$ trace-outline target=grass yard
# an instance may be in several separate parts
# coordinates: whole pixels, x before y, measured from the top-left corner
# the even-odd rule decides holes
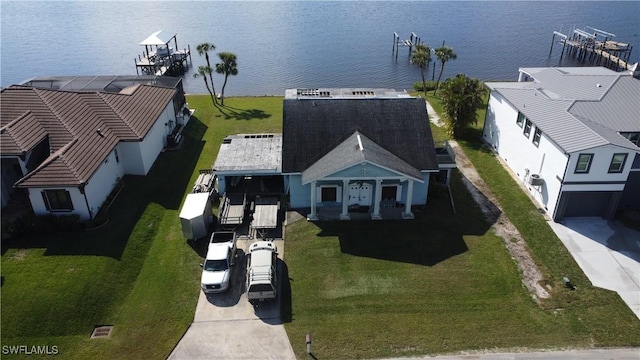
[[[434,189],[428,206],[412,221],[295,223],[286,228],[286,259],[291,293],[284,324],[298,358],[306,358],[304,337],[308,331],[314,337],[313,350],[316,357],[325,359],[397,356],[451,352],[469,349],[575,347],[640,345],[640,323],[614,293],[589,287],[584,276],[538,214],[531,202],[518,190],[492,156],[472,140],[460,142],[523,235],[550,284],[554,285],[553,298],[540,306],[533,301],[521,283],[516,265],[500,240],[492,232],[456,174],[452,184],[458,215],[452,216],[446,193]],[[165,359],[191,323],[199,293],[201,248],[194,248],[183,239],[177,213],[200,170],[211,167],[224,136],[239,133],[281,132],[282,97],[229,98],[223,111],[212,107],[210,96],[187,96],[190,107],[196,109],[195,116],[184,131],[185,139],[180,149],[162,153],[148,176],[124,176],[125,187],[110,208],[108,225],[92,231],[16,239],[2,246],[1,345],[57,346],[60,359]],[[114,325],[111,339],[88,339],[95,325]],[[563,275],[569,275],[580,289],[572,292],[557,285]],[[446,137],[440,128],[433,132],[439,141]]]
[[[553,286],[552,298],[539,305],[533,301],[521,282],[517,267],[500,239],[495,236],[462,184],[458,172],[451,183],[458,215],[452,216],[446,196],[432,192],[427,208],[418,214],[415,221],[358,223],[342,222],[319,223],[297,222],[286,228],[286,259],[292,295],[291,322],[285,325],[296,354],[300,359],[306,356],[305,334],[310,333],[313,338],[313,354],[320,359],[365,358],[407,356],[473,350],[575,348],[640,345],[640,322],[615,293],[593,287],[534,206],[489,151],[482,148],[479,138],[485,111],[479,111],[479,122],[466,139],[459,142],[500,201],[507,214],[525,238],[548,283]],[[569,291],[562,286],[562,276],[568,276],[579,285],[579,291]],[[436,142],[443,142],[447,135],[443,129],[432,126]],[[430,93],[427,98],[438,112],[441,108],[438,99]]]
[[[183,238],[178,217],[180,206],[198,174],[198,169],[211,167],[223,137],[228,134],[254,132],[281,132],[282,98],[242,98],[225,100],[228,106],[223,113],[213,108],[209,96],[188,96],[190,107],[197,109],[195,116],[184,131],[185,139],[180,149],[161,154],[148,176],[124,176],[125,186],[109,210],[109,222],[105,227],[87,232],[59,234],[11,240],[2,246],[2,278],[1,337],[2,345],[57,346],[60,359],[165,359],[192,322],[200,289],[199,285],[201,256]],[[91,332],[96,325],[113,325],[114,329],[110,339],[89,339]],[[19,358],[4,354],[3,358]]]

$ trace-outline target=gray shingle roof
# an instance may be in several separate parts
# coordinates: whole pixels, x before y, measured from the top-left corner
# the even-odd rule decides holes
[[[578,71],[571,68],[526,68],[521,70],[531,75],[536,80],[529,82],[489,82],[485,84],[492,90],[500,93],[512,105],[526,116],[566,153],[571,153],[609,144],[637,150],[638,148],[616,132],[640,131],[640,81],[629,75],[599,68],[582,68]]]
[[[416,169],[422,171],[437,170],[438,166],[424,98],[410,98],[388,99],[368,98],[364,99],[285,99],[283,111],[283,160],[282,167],[283,173],[301,173],[357,131]]]
[[[345,140],[312,165],[302,172],[302,184],[306,184],[355,165],[367,162],[384,167],[422,182],[422,176],[419,170],[413,167],[387,150],[383,148],[365,136],[356,131]]]
[[[120,140],[141,141],[173,97],[176,89],[142,85],[134,89],[128,94],[107,94],[95,92],[78,92],[38,89],[30,87],[13,86],[3,90],[0,94],[2,109],[0,113],[0,125],[2,129],[2,154],[17,154],[16,151],[28,151],[38,144],[32,137],[42,138],[43,130],[48,138],[51,155],[40,165],[15,184],[21,187],[78,186],[88,180]],[[12,140],[5,145],[5,139]],[[17,149],[14,145],[22,144]]]

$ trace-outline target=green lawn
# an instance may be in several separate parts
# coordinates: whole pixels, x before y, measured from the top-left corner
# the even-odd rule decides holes
[[[184,131],[185,139],[179,150],[162,153],[148,176],[124,176],[125,186],[109,210],[109,222],[105,227],[87,232],[59,234],[17,239],[3,245],[2,264],[2,280],[1,337],[2,345],[57,346],[60,353],[56,358],[71,359],[107,358],[112,359],[165,359],[192,322],[199,292],[200,262],[202,249],[194,249],[182,237],[178,216],[180,206],[195,180],[199,169],[211,167],[222,139],[226,134],[260,132],[281,132],[282,97],[227,99],[225,112],[214,110],[208,96],[188,96],[190,107],[197,109],[195,116]],[[89,339],[95,325],[114,325],[114,332],[109,340]]]
[[[286,228],[286,259],[291,290],[291,321],[285,324],[296,355],[304,359],[306,350],[304,336],[312,333],[314,356],[327,359],[391,357],[453,352],[466,350],[503,349],[581,348],[640,345],[640,322],[615,293],[593,287],[530,201],[491,154],[482,147],[479,138],[484,118],[483,109],[479,114],[479,122],[466,139],[459,142],[499,200],[506,213],[521,232],[552,290],[552,298],[537,305],[522,284],[519,272],[502,241],[494,235],[456,173],[452,185],[457,214],[453,217],[446,197],[436,193],[430,195],[428,207],[413,221],[357,223],[343,222],[317,223],[297,222]],[[577,292],[562,287],[562,276],[568,276],[579,285]],[[432,126],[436,143],[443,143],[447,138],[446,131]],[[437,111],[441,111],[439,100],[430,93],[427,97]]]
[[[640,345],[640,323],[614,293],[589,287],[583,275],[554,236],[539,229],[541,219],[511,218],[526,238],[548,281],[555,286],[552,299],[539,306],[530,297],[520,281],[518,271],[500,239],[494,236],[456,174],[452,184],[458,215],[452,216],[446,193],[434,192],[426,209],[417,213],[416,221],[356,223],[345,222],[311,223],[302,220],[287,227],[286,261],[291,288],[284,321],[297,356],[305,359],[304,336],[309,331],[314,337],[313,351],[318,358],[354,358],[450,352],[463,349],[569,347]],[[2,245],[1,345],[58,346],[60,359],[114,358],[139,359],[165,359],[192,322],[199,291],[201,247],[194,248],[183,239],[178,218],[179,209],[197,176],[198,170],[211,167],[224,136],[238,133],[281,132],[282,97],[228,98],[223,112],[213,108],[209,96],[188,96],[189,106],[198,110],[184,132],[185,139],[181,149],[162,153],[148,176],[124,176],[124,188],[111,207],[107,226],[89,232],[58,234],[14,240]],[[495,186],[509,216],[521,209],[536,214],[535,207],[512,186],[492,157],[471,141],[461,142],[489,185]],[[94,325],[115,325],[110,340],[89,340]],[[557,282],[566,274],[579,285],[579,291],[564,290]]]

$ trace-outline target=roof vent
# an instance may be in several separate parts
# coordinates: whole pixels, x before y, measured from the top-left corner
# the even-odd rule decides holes
[[[232,140],[231,138],[224,138],[223,140],[223,144],[230,144]]]

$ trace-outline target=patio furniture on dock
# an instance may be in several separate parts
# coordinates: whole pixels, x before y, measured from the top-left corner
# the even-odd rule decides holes
[[[189,44],[186,49],[179,50],[176,38],[177,34],[164,31],[156,31],[139,44],[145,47],[144,51],[135,62],[137,75],[141,72],[144,75],[164,75],[175,76],[184,74],[188,69],[191,63],[191,54]]]

